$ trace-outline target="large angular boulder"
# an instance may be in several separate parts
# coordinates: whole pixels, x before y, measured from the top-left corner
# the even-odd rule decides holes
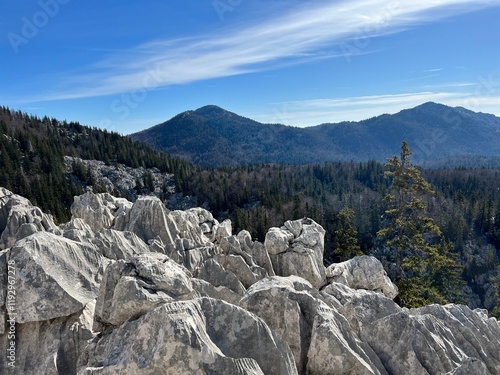
[[[284,226],[280,228],[271,228],[266,235],[264,245],[270,256],[275,274],[281,276],[287,276],[296,275],[302,277],[310,282],[315,287],[319,289],[326,284],[325,268],[323,264],[324,240],[325,231],[319,224],[308,218],[298,220],[285,222]]]
[[[393,300],[398,294],[398,287],[392,283],[379,260],[372,256],[365,256],[358,256],[344,262],[330,265],[326,270],[326,276],[329,282],[342,283],[354,289],[365,289],[382,293]]]
[[[13,246],[15,242],[23,238],[27,237],[36,232],[45,231],[60,234],[59,228],[54,224],[52,216],[42,212],[40,208],[33,206],[29,200],[25,198],[15,194],[4,188],[0,188],[0,249],[5,249]]]
[[[215,259],[211,258],[204,262],[201,267],[197,269],[194,276],[205,281],[216,287],[225,287],[238,295],[243,296],[246,290],[244,286],[238,278],[233,272],[227,270],[216,261]]]
[[[82,195],[74,197],[74,201],[71,207],[72,218],[81,218],[89,225],[92,231],[96,232],[103,228],[110,228],[115,224],[115,220],[120,220],[127,215],[133,204],[124,198],[117,198],[108,193],[95,194],[90,192],[88,192]]]
[[[130,231],[134,233],[145,242],[160,238],[163,244],[173,246],[178,236],[179,231],[173,218],[169,214],[169,212],[159,198],[151,196],[144,196],[138,198],[126,215],[119,218],[113,228],[122,231]]]
[[[133,232],[125,231],[118,231],[111,229],[103,229],[95,234],[95,238],[93,240],[93,244],[98,248],[102,255],[109,259],[116,260],[121,260],[119,259],[127,260],[135,256],[151,252],[151,247],[149,246],[135,234]]]
[[[433,305],[392,314],[364,325],[359,336],[370,345],[383,362],[390,373],[413,374],[419,375],[427,374],[462,373],[467,369],[477,369],[486,374],[500,374],[500,326],[497,320],[493,318],[489,319],[480,311],[473,311],[465,306],[449,304],[445,306]]]
[[[129,321],[97,340],[87,348],[87,352],[81,358],[78,374],[119,374],[123,375],[168,374],[256,374],[293,375],[297,373],[291,352],[287,344],[273,333],[261,319],[240,308],[222,301],[208,298],[163,304],[137,319]]]
[[[244,254],[249,254],[254,262],[259,266],[263,268],[267,271],[268,276],[275,276],[275,274],[269,254],[264,245],[260,242],[256,241],[252,241],[251,235],[247,230],[242,230],[237,234],[236,239],[238,240],[239,248]]]
[[[83,242],[91,243],[94,238],[94,234],[92,230],[88,224],[84,220],[80,218],[73,218],[67,223],[60,225],[60,229],[62,230],[62,235],[66,238],[78,242]]]
[[[100,287],[99,296],[96,303],[94,323],[94,330],[99,331],[108,326],[118,326],[131,317],[137,317],[144,314],[158,305],[176,300],[189,299],[193,297],[193,290],[189,271],[180,266],[165,255],[155,253],[151,253],[131,258],[129,261],[120,260],[109,265],[106,270]]]
[[[385,374],[383,367],[377,360],[370,348],[364,348],[351,331],[348,323],[345,318],[336,311],[334,303],[305,280],[298,277],[272,277],[259,281],[250,288],[240,302],[241,306],[262,318],[269,326],[275,332],[288,343],[293,353],[299,374]]]
[[[393,314],[399,313],[402,309],[391,299],[380,293],[375,292],[362,289],[355,290],[343,284],[332,282],[321,291],[332,296],[342,305],[336,309],[348,320],[353,331],[359,334],[365,324],[369,324],[377,320]]]
[[[95,335],[92,331],[92,323],[93,311],[95,303],[91,301],[81,310],[66,317],[61,317],[45,321],[30,322],[16,325],[15,336],[16,334],[15,358],[14,367],[5,365],[6,354],[0,361],[0,373],[12,375],[71,375],[77,373],[77,362],[89,342]],[[6,334],[0,337],[0,349],[2,353],[8,353],[10,342]]]
[[[16,296],[17,322],[22,323],[47,320],[71,315],[83,309],[86,304],[97,297],[102,270],[105,263],[96,248],[91,245],[72,241],[60,236],[45,232],[38,232],[17,242],[10,250],[7,259],[15,264],[16,280]]]

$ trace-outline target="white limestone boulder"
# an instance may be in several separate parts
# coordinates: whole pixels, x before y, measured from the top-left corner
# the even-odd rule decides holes
[[[271,228],[266,235],[264,244],[266,249],[269,254],[276,275],[283,276],[297,275],[309,281],[317,290],[326,284],[325,268],[323,264],[324,240],[325,231],[319,224],[308,218],[303,219],[292,221],[287,221],[283,227],[279,228]]]
[[[208,298],[164,304],[150,311],[137,319],[128,321],[107,335],[103,336],[87,348],[87,353],[82,357],[78,374],[110,374],[133,375],[179,374],[250,374],[293,375],[297,373],[291,352],[287,344],[273,333],[265,323],[254,315],[240,308],[222,301]]]
[[[368,256],[364,255],[355,257],[347,261],[330,265],[326,270],[326,276],[329,282],[341,283],[355,289],[365,289],[382,293],[393,300],[398,294],[398,289],[396,285],[392,283],[379,260],[372,256]]]

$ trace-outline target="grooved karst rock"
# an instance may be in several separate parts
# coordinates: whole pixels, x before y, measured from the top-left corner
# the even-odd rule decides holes
[[[484,310],[474,310],[462,305],[433,305],[415,309],[403,309],[392,300],[398,292],[375,257],[363,256],[325,268],[323,264],[324,229],[311,219],[288,221],[281,227],[269,229],[264,244],[253,240],[249,232],[243,230],[233,236],[230,221],[217,222],[209,211],[199,208],[170,212],[157,197],[139,197],[134,204],[107,194],[85,194],[76,198],[72,207],[73,219],[57,228],[49,217],[23,198],[0,188],[0,351],[6,353],[9,345],[8,302],[8,265],[15,265],[16,368],[7,368],[4,356],[0,357],[0,373],[19,375],[170,374],[328,375],[333,374],[500,375],[500,324]]]
[[[75,197],[71,208],[72,218],[81,218],[84,222],[88,224],[93,231],[96,232],[103,228],[110,228],[115,224],[115,220],[119,220],[128,215],[128,213],[132,206],[132,203],[123,198],[117,198],[108,193],[95,194],[88,192],[88,193]]]
[[[44,231],[51,232],[59,234],[59,230],[54,223],[51,215],[44,214],[39,207],[34,207],[28,199],[15,194],[4,188],[0,187],[0,249],[5,249],[11,247],[15,242],[32,234],[37,232]]]
[[[344,284],[355,289],[365,289],[383,293],[389,298],[394,299],[398,293],[398,289],[391,281],[387,275],[381,263],[375,258],[371,256],[358,256],[347,261],[340,263],[330,265],[326,270],[326,276],[329,282],[335,282]]]
[[[44,232],[38,232],[19,241],[10,250],[7,258],[15,263],[16,275],[16,307],[17,311],[16,320],[20,323],[42,321],[74,314],[79,311],[88,303],[97,297],[103,267],[105,263],[96,248],[90,245],[72,241],[60,236]]]
[[[125,323],[89,346],[81,364],[79,374],[160,374],[215,374],[219,373],[297,375],[290,350],[285,342],[275,335],[262,320],[240,308],[222,301],[208,298],[202,298],[189,301],[168,303],[155,308],[139,318]]]
[[[326,280],[325,269],[323,265],[324,241],[325,230],[318,224],[309,218],[298,220],[285,222],[284,226],[280,228],[271,228],[266,235],[265,242],[265,247],[269,254],[276,275],[283,276],[287,276],[296,275],[304,278],[317,288],[320,288],[326,284]]]

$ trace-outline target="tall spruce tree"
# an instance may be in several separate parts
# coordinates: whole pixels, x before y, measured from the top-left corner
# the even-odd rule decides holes
[[[411,150],[405,140],[401,146],[400,156],[395,155],[386,162],[384,175],[393,182],[385,199],[388,206],[386,222],[386,226],[378,232],[377,236],[385,240],[385,244],[392,250],[396,266],[396,274],[395,281],[399,289],[398,301],[402,306],[415,307],[431,303],[444,303],[459,300],[460,291],[463,287],[463,283],[460,278],[461,268],[455,261],[450,251],[450,246],[444,239],[439,228],[428,215],[424,199],[434,194],[429,183],[421,175],[419,170],[410,163]]]
[[[357,235],[358,235],[357,231],[352,222],[354,218],[354,211],[346,206],[336,215],[336,217],[338,224],[338,229],[334,233],[334,254],[338,257],[341,262],[363,254],[358,243]]]

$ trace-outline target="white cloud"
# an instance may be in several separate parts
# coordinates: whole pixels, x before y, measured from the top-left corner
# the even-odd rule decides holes
[[[418,92],[393,95],[381,95],[326,99],[319,99],[278,103],[273,104],[271,110],[267,113],[254,115],[246,114],[247,116],[266,123],[282,123],[294,126],[310,126],[325,123],[334,123],[344,121],[357,121],[366,119],[386,113],[392,114],[408,108],[414,107],[429,101],[436,102],[451,106],[461,106],[477,112],[491,113],[500,116],[500,96],[478,96],[473,93],[443,92]]]
[[[50,99],[62,99],[98,96],[153,89],[170,85],[248,73],[272,68],[284,63],[294,63],[326,56],[343,56],[349,59],[352,54],[367,53],[371,38],[400,31],[410,26],[487,6],[499,5],[500,1],[444,0],[398,1],[376,0],[346,0],[318,4],[310,2],[295,7],[287,14],[238,30],[220,30],[220,34],[179,39],[154,41],[132,48],[128,52],[116,54],[91,66],[93,72],[75,77],[64,77],[61,85]]]

